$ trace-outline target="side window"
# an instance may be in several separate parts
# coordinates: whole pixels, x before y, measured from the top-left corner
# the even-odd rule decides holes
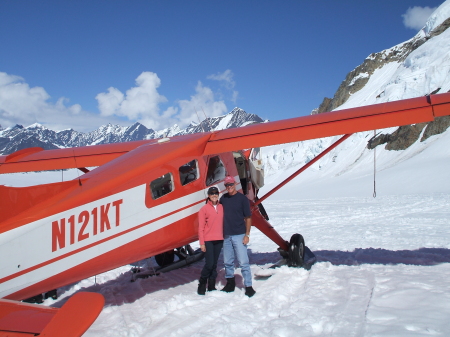
[[[198,169],[197,160],[193,160],[179,168],[180,181],[183,186],[188,184],[193,181],[198,179],[199,175],[198,174]]]
[[[166,194],[170,193],[173,189],[173,181],[171,172],[166,174],[154,180],[150,183],[150,187],[151,193],[153,199],[157,199],[161,197]]]
[[[214,183],[224,179],[226,176],[226,172],[225,167],[219,156],[215,156],[210,158],[208,165],[207,175],[206,180],[206,185],[208,186],[214,184]]]

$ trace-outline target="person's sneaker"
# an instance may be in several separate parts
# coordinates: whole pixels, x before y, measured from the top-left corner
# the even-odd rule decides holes
[[[246,291],[245,289],[245,295],[249,297],[253,297],[251,296],[255,295],[256,291],[252,288],[252,286],[248,287],[245,287]]]

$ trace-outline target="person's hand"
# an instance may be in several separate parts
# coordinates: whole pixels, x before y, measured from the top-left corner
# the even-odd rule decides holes
[[[250,239],[249,236],[245,235],[243,239],[243,244],[246,245],[248,244]]]
[[[206,252],[206,246],[204,245],[200,245],[200,248],[202,252]]]

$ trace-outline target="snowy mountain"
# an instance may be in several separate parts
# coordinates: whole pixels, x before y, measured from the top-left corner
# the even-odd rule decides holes
[[[312,113],[324,113],[330,111],[405,99],[450,91],[450,5],[450,1],[446,1],[431,15],[426,24],[412,39],[386,50],[369,55],[364,62],[349,73],[338,89],[333,98],[325,98],[321,105]],[[324,185],[332,186],[334,181],[341,179],[343,175],[352,180],[356,183],[366,177],[365,187],[373,185],[374,159],[376,163],[376,171],[391,170],[396,166],[407,165],[433,166],[438,161],[445,160],[448,146],[448,136],[444,135],[450,124],[450,117],[440,117],[433,122],[376,131],[376,138],[373,131],[355,134],[348,140],[331,152],[307,172],[294,180],[295,192],[304,191],[316,196],[325,196],[330,193],[337,195],[343,191],[335,193],[332,188],[322,190],[316,186],[322,180]],[[289,172],[293,172],[316,156],[339,137],[331,137],[298,143],[268,147],[264,149],[266,166],[265,171],[268,182],[279,182]],[[419,182],[427,183],[412,173],[418,180],[414,183],[404,186],[409,192],[420,191]],[[436,180],[442,181],[442,186],[436,186],[438,191],[446,191],[450,188],[445,177],[446,172],[439,172],[445,175]],[[417,162],[418,158],[427,156],[432,148],[436,149],[427,164]],[[429,169],[428,174],[434,174]],[[398,182],[403,177],[397,177]]]
[[[157,131],[147,128],[143,125],[137,122],[130,126],[126,127],[109,124],[101,126],[97,129],[88,133],[83,133],[70,129],[59,131],[53,131],[37,123],[26,127],[19,125],[10,128],[0,129],[0,154],[8,154],[24,148],[33,147],[41,147],[44,149],[53,149],[69,147],[74,147],[149,139],[180,135],[239,127],[251,124],[264,122],[260,117],[254,114],[250,114],[239,108],[234,108],[231,112],[226,115],[217,117],[207,118],[199,124],[192,123],[185,129],[181,129],[176,125],[166,129]]]

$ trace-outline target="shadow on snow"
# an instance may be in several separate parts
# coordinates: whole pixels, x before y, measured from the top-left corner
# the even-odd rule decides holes
[[[351,252],[322,250],[314,252],[317,258],[317,262],[329,262],[335,265],[349,265],[374,264],[381,264],[388,265],[401,264],[423,266],[430,266],[442,263],[450,263],[450,249],[442,248],[422,248],[415,250],[399,250],[395,251],[378,248],[358,248]]]
[[[167,290],[179,286],[193,282],[198,279],[205,260],[194,263],[186,267],[145,279],[138,279],[133,283],[134,275],[131,270],[134,265],[142,267],[147,263],[142,260],[130,266],[130,271],[123,273],[116,278],[103,283],[81,288],[76,291],[99,292],[105,297],[105,306],[119,306],[126,303],[132,303],[148,294],[163,290]],[[423,266],[430,266],[450,262],[450,249],[442,248],[422,248],[415,250],[401,250],[395,251],[378,248],[358,248],[351,252],[324,250],[314,251],[318,262],[329,262],[334,265],[342,265],[355,266],[363,264],[377,264],[390,265],[401,264]],[[279,261],[281,257],[278,252],[255,253],[249,250],[250,265],[266,265],[264,268]],[[219,289],[225,284],[225,273],[223,265],[223,256],[219,257],[217,284]],[[242,278],[240,274],[240,270],[236,270],[236,283],[238,288],[242,288]],[[51,307],[61,307],[70,296],[53,303]],[[58,289],[60,295],[77,285],[77,283]],[[196,294],[197,282],[192,287],[192,294]],[[180,292],[187,293],[182,288]]]

